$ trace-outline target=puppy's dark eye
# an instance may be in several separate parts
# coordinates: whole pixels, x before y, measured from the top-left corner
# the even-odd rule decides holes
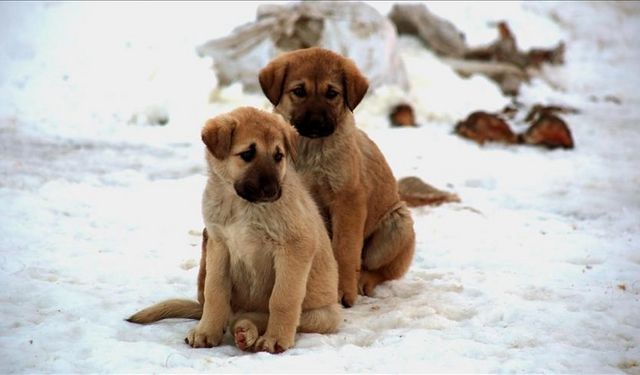
[[[274,159],[277,163],[281,161],[282,161],[282,160],[284,156],[284,154],[280,152],[278,152],[274,155]]]
[[[332,99],[338,96],[339,93],[333,89],[331,88],[329,88],[325,94],[326,98],[331,99]]]
[[[252,145],[249,149],[249,150],[242,152],[238,154],[245,162],[249,162],[253,160],[256,154],[256,151],[255,146]]]
[[[250,162],[255,156],[255,151],[246,151],[241,153],[240,152],[240,157],[246,162]]]
[[[306,90],[304,89],[305,88],[300,86],[298,87],[297,87],[292,91],[294,95],[301,98],[306,96]]]

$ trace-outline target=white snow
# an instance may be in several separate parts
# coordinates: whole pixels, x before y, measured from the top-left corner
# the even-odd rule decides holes
[[[521,48],[554,46],[561,38],[567,43],[566,65],[544,68],[543,76],[522,89],[520,100],[527,105],[538,103],[571,105],[581,113],[567,116],[577,147],[570,151],[496,145],[479,146],[450,134],[456,121],[475,109],[498,110],[509,101],[484,77],[460,78],[411,38],[401,39],[402,55],[414,86],[408,95],[388,86],[367,97],[355,113],[359,124],[380,145],[397,177],[413,175],[461,195],[462,203],[413,210],[418,242],[414,263],[405,278],[379,286],[373,299],[361,297],[335,335],[300,334],[294,349],[279,355],[242,353],[228,339],[220,348],[193,350],[182,341],[195,321],[173,320],[147,326],[133,325],[122,320],[138,309],[170,297],[194,298],[201,230],[200,199],[205,180],[199,130],[206,117],[246,104],[270,109],[262,94],[244,94],[238,85],[216,90],[210,61],[196,57],[195,46],[253,19],[256,3],[0,3],[0,373],[229,372],[401,372],[640,373],[640,149],[640,64],[640,6],[636,3],[563,2],[559,3],[430,3],[428,8],[458,25],[473,45],[490,42],[496,35],[489,21],[508,20]],[[388,129],[387,109],[404,98],[414,103],[421,128]],[[167,126],[148,125],[150,118],[169,116]],[[374,7],[387,13],[391,3],[373,3]]]

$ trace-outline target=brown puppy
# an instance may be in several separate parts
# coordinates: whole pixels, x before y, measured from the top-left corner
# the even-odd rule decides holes
[[[352,61],[331,51],[319,48],[309,48],[283,54],[269,63],[259,74],[259,80],[264,93],[275,107],[274,111],[284,116],[297,130],[301,136],[298,145],[298,156],[295,165],[319,206],[332,239],[332,247],[339,266],[339,292],[344,306],[352,306],[359,292],[368,295],[381,282],[398,278],[405,274],[412,260],[415,246],[415,235],[410,211],[399,198],[396,180],[378,147],[363,132],[356,128],[353,113],[368,89],[368,82]]]
[[[206,273],[199,301],[170,300],[148,308],[132,316],[129,321],[147,323],[167,317],[195,317],[201,312],[201,319],[196,328],[190,331],[186,340],[193,347],[218,346],[229,323],[237,346],[243,350],[256,350],[280,352],[293,346],[296,331],[324,333],[334,331],[341,320],[340,306],[337,302],[337,266],[332,253],[331,243],[316,205],[295,171],[287,166],[287,156],[294,157],[296,133],[279,116],[247,107],[243,107],[208,121],[202,130],[202,138],[207,147],[206,157],[209,168],[209,177],[203,197],[203,215],[208,236],[201,273]]]

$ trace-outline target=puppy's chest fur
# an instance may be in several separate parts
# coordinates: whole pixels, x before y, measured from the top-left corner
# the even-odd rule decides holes
[[[230,266],[232,271],[241,268],[254,276],[259,272],[264,272],[265,268],[269,269],[270,267],[264,267],[272,264],[273,254],[275,250],[276,244],[261,227],[259,224],[244,220],[240,220],[223,226],[218,226],[218,232],[228,249],[230,257]]]
[[[204,207],[205,218],[207,229],[219,241],[223,243],[229,255],[229,274],[232,286],[232,304],[235,309],[252,309],[263,310],[268,307],[268,298],[275,282],[274,253],[282,249],[282,236],[283,230],[277,213],[279,205],[275,203],[267,204],[250,204],[237,197],[220,194],[212,194]]]
[[[345,170],[345,166],[351,166],[353,161],[349,160],[354,155],[344,151],[348,149],[355,151],[355,144],[352,132],[342,130],[326,138],[316,139],[311,139],[300,137],[298,146],[299,151],[295,166],[297,171],[302,175],[306,185],[312,187],[312,190],[323,189],[327,189],[333,192],[339,191],[348,181],[347,179],[351,171]]]

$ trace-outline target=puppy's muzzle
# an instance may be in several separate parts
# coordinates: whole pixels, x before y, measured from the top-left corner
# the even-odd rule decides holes
[[[238,196],[252,203],[271,202],[277,201],[281,196],[281,187],[276,177],[262,175],[254,179],[248,179],[238,183],[234,184],[234,188]]]
[[[293,121],[294,126],[300,135],[310,138],[319,138],[331,135],[335,130],[335,124],[329,117],[322,113],[310,113],[308,112]]]

